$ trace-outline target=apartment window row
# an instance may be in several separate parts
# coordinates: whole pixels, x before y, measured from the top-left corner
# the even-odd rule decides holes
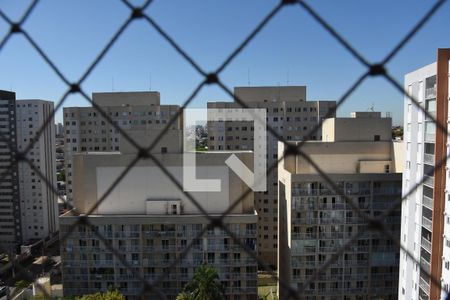
[[[109,112],[109,116],[117,116],[115,117],[124,116],[129,116],[133,115],[134,116],[162,116],[175,115],[177,112],[177,110],[164,110],[160,111],[121,111]],[[95,112],[80,112],[79,117],[102,117],[102,115],[94,111]],[[72,113],[65,113],[65,118],[72,117],[76,117],[76,115],[73,111]],[[66,122],[66,125],[69,125],[68,122]],[[74,125],[76,124],[71,124]]]

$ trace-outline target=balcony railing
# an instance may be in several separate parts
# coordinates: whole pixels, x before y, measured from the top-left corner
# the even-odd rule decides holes
[[[324,239],[341,239],[345,237],[345,234],[342,232],[319,232],[319,238]]]
[[[435,161],[435,156],[432,154],[426,154],[425,152],[424,157],[424,163],[431,164],[429,165],[434,165]]]
[[[339,195],[338,191],[334,191],[330,189],[309,189],[293,188],[292,191],[292,196],[309,196],[330,195]],[[363,188],[352,190],[354,189],[348,189],[342,188],[342,191],[347,195],[361,195],[370,194],[370,189],[368,188]]]
[[[435,134],[431,133],[426,133],[425,136],[425,141],[428,142],[435,143],[436,139]]]
[[[430,231],[432,231],[432,221],[428,219],[424,216],[422,218],[422,226],[429,230]]]
[[[423,269],[427,272],[429,273],[430,271],[430,267],[431,267],[429,262],[427,262],[422,256],[420,259],[420,264]]]
[[[421,239],[421,246],[430,253],[431,253],[431,242],[426,239],[423,236]]]
[[[374,188],[373,193],[375,195],[401,195],[401,187],[383,187],[379,188]]]
[[[373,209],[385,209],[389,208],[393,206],[393,202],[383,201],[374,201],[372,205]]]
[[[428,99],[436,98],[436,88],[434,87],[430,88],[425,89],[425,98]]]
[[[317,233],[292,233],[291,235],[291,239],[296,240],[313,239],[317,239]]]
[[[422,203],[423,205],[432,210],[433,208],[433,199],[428,197],[424,195],[423,194]]]
[[[423,183],[428,186],[430,187],[434,187],[434,177],[426,175],[424,175],[424,181]]]
[[[428,294],[430,287],[428,282],[426,281],[421,277],[420,276],[419,284],[420,288],[426,293]]]

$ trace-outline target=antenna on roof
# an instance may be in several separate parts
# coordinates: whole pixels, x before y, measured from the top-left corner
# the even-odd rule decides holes
[[[250,86],[250,70],[248,67],[248,72],[246,73],[248,73],[247,75],[248,79],[247,77],[248,81],[248,86]]]
[[[374,107],[374,103],[372,101],[372,105],[368,108],[369,111],[374,112],[375,111]]]
[[[150,71],[149,76],[149,91],[151,91],[152,87],[152,75]]]

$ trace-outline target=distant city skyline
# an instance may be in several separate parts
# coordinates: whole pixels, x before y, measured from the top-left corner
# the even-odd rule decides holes
[[[337,100],[365,70],[353,57],[299,6],[284,7],[224,71],[220,77],[230,89],[236,86],[265,86],[306,85],[308,89],[307,100]],[[81,87],[88,93],[114,91],[160,91],[162,104],[182,104],[203,78],[146,22],[138,20],[132,23]],[[258,2],[254,1],[209,2],[205,1],[179,2],[155,1],[145,11],[206,71],[214,71],[277,3],[277,1]],[[71,2],[41,1],[23,27],[69,80],[76,81],[129,15],[129,9],[120,2],[101,1],[93,3],[88,1]],[[429,9],[434,3],[421,1],[369,2],[350,1],[335,3],[316,1],[309,4],[371,62],[379,61],[393,48]],[[7,71],[0,74],[1,89],[16,91],[17,99],[40,99],[58,101],[67,88],[23,37],[13,36],[0,52],[0,67]],[[443,38],[450,25],[448,3],[444,5],[436,14],[388,65],[389,72],[403,85],[405,74],[434,61],[437,48],[450,46]],[[351,111],[364,111],[374,106],[375,110],[392,113],[394,126],[403,123],[403,95],[399,93],[382,78],[368,78],[338,112],[338,116],[348,116]],[[233,101],[217,86],[207,86],[195,98],[190,107],[206,107],[207,101]],[[27,6],[28,2],[4,1],[0,7],[13,20],[18,20]],[[89,106],[87,102],[78,95],[71,95],[63,106]],[[0,19],[0,39],[8,32],[9,26]],[[56,114],[56,122],[62,122],[62,109]]]

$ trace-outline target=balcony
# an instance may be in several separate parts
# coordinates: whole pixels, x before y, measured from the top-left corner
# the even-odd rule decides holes
[[[423,194],[422,203],[423,205],[432,210],[433,210],[433,199],[428,197],[424,195]]]
[[[232,248],[231,247],[230,245],[220,244],[208,244],[206,248],[207,251],[228,251]]]
[[[119,232],[114,232],[114,237],[117,238],[139,238],[140,236],[140,231],[121,231]]]
[[[90,280],[93,281],[113,280],[115,280],[115,278],[114,274],[91,274],[89,277]],[[135,277],[133,278],[137,280],[137,278]]]
[[[435,143],[436,139],[435,134],[431,133],[426,133],[425,136],[425,141],[428,142]]]
[[[424,216],[422,218],[422,226],[424,227],[431,232],[432,232],[432,221],[428,219]]]
[[[370,188],[361,188],[359,189],[354,189],[356,190],[350,189],[344,189],[346,195],[369,195],[370,193]]]
[[[343,203],[329,203],[325,204],[321,203],[318,205],[318,209],[323,210],[342,210],[349,209],[349,207],[347,204]]]
[[[388,299],[390,298],[385,296],[388,295],[392,298],[389,299],[397,299],[398,295],[398,287],[393,287],[383,286],[385,287],[381,287],[373,288],[371,292],[372,292],[373,295],[380,296],[384,296],[379,298],[375,297],[373,298],[377,299]]]
[[[292,220],[292,224],[309,225],[313,225],[317,224],[317,218],[297,218]]]
[[[426,281],[421,277],[420,276],[419,282],[419,286],[425,293],[429,293],[428,292],[430,288],[429,283]]]
[[[112,260],[65,260],[64,262],[64,266],[67,267],[74,267],[85,266],[104,267],[110,267],[114,266],[114,261]],[[118,265],[121,262],[117,262]]]
[[[428,186],[433,188],[434,186],[434,177],[426,175],[424,175],[424,179],[423,183]]]
[[[431,267],[429,262],[427,262],[422,256],[420,259],[420,265],[425,271],[429,273],[430,271],[430,267]]]
[[[401,187],[383,187],[379,188],[374,188],[373,193],[375,195],[401,195]]]
[[[425,98],[428,99],[436,98],[436,87],[432,87],[430,88],[426,88],[425,91]]]
[[[372,280],[380,281],[393,280],[391,279],[397,280],[398,278],[398,273],[394,272],[392,273],[377,273],[371,274],[371,278]]]
[[[344,233],[342,232],[319,232],[319,238],[322,239],[341,239],[345,237]]]
[[[315,233],[292,233],[291,235],[291,239],[294,240],[314,239],[317,239],[317,234]]]
[[[141,251],[141,247],[139,246],[119,246],[116,248],[120,251],[118,252],[139,252]]]
[[[393,207],[394,203],[393,202],[381,201],[374,201],[372,205],[373,209],[387,209]]]
[[[346,218],[346,222],[344,223],[351,224],[366,224],[367,222],[367,221],[360,217],[352,217],[350,218]]]
[[[435,156],[431,154],[424,154],[424,163],[431,165],[434,165],[435,161]]]
[[[257,292],[257,288],[256,286],[254,287],[229,287],[225,288],[225,294],[256,294]]]
[[[430,253],[431,253],[431,242],[426,239],[423,236],[421,239],[421,245],[424,249]]]
[[[317,207],[315,203],[296,203],[295,205],[294,203],[293,210],[295,211],[299,211],[316,210],[317,208]]]
[[[372,246],[372,252],[396,252],[400,250],[399,247],[398,247],[394,245],[381,245],[377,246]]]

